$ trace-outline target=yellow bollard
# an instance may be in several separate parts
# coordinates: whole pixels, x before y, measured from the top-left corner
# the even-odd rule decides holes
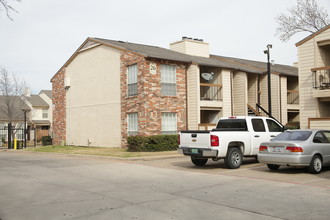
[[[17,140],[18,139],[14,138],[14,150],[17,150]]]

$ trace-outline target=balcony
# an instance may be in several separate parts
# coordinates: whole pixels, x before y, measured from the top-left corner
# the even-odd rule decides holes
[[[326,99],[325,101],[329,99],[330,97],[330,66],[326,66],[326,67],[315,68],[311,69],[312,73],[313,81],[313,89],[314,87],[313,93],[313,97],[315,98]]]
[[[287,104],[293,104],[298,105],[299,103],[299,91],[297,90],[287,90]]]
[[[200,102],[201,107],[208,107],[221,108],[222,106],[222,85],[216,84],[200,83],[200,96],[201,104]]]
[[[222,101],[222,96],[221,92],[222,88],[222,85],[215,84],[201,83],[200,84],[200,96],[201,100],[212,101]]]

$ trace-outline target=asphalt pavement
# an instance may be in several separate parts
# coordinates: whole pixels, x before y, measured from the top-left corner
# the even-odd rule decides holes
[[[270,172],[264,166],[253,161],[246,161],[239,170],[227,170],[221,161],[210,162],[203,168],[194,167],[187,157],[168,158],[164,157],[145,160],[119,160],[111,158],[86,156],[72,156],[53,154],[41,154],[4,151],[0,153],[0,220],[29,219],[134,219],[266,219],[330,219],[330,212],[328,207],[330,203],[330,169],[326,170],[319,175],[312,175],[301,169],[281,169],[277,172]]]

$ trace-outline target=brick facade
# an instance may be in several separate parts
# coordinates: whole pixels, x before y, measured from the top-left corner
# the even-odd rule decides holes
[[[57,73],[52,79],[52,90],[53,112],[53,144],[56,145],[60,145],[64,143],[65,143],[66,137],[66,100],[65,79],[65,70],[63,69]]]
[[[138,125],[139,135],[143,135],[147,136],[152,135],[157,135],[161,134],[161,114],[164,112],[168,112],[177,113],[177,130],[186,130],[186,89],[185,85],[186,79],[186,64],[179,62],[173,62],[158,60],[148,60],[143,57],[127,52],[123,52],[121,56],[121,100],[122,140],[122,144],[126,144],[127,134],[127,113],[138,113]],[[161,96],[161,82],[160,65],[163,64],[176,65],[176,96]],[[128,97],[127,92],[127,66],[137,64],[138,68],[138,95],[134,96]],[[155,71],[150,71],[150,63],[157,67]]]

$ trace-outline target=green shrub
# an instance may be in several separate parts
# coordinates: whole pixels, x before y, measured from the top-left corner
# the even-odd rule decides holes
[[[42,136],[41,140],[42,142],[42,144],[43,146],[52,145],[52,140],[51,136]]]
[[[291,121],[289,122],[284,126],[288,129],[300,129],[300,122],[298,121]]]
[[[168,151],[175,150],[178,148],[177,135],[158,135],[154,136],[130,136],[127,138],[128,148],[129,151],[142,151],[146,152],[161,151]]]

